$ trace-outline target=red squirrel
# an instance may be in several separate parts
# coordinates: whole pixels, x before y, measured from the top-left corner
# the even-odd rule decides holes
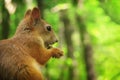
[[[40,70],[40,66],[46,64],[48,60],[52,57],[59,58],[63,55],[63,51],[57,48],[55,48],[51,47],[51,45],[58,41],[51,26],[47,22],[42,19],[41,20],[40,10],[36,7],[31,10],[30,9],[26,12],[24,17],[20,23],[19,24],[16,31],[14,36],[11,38],[3,40],[0,41],[0,80],[44,80],[42,74]]]

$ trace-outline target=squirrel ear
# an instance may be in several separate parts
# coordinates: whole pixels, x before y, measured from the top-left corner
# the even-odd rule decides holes
[[[33,8],[31,15],[32,19],[35,21],[40,19],[40,10],[39,9],[35,7],[36,8]]]
[[[31,12],[30,8],[28,11],[27,9],[27,13],[26,11],[24,18],[27,18],[25,17],[30,16]]]

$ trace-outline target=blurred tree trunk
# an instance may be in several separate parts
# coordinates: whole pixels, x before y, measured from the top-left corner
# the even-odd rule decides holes
[[[93,55],[93,51],[89,36],[89,32],[88,34],[86,27],[87,28],[84,21],[84,18],[79,15],[76,13],[76,21],[78,25],[80,33],[81,41],[82,50],[84,59],[85,60],[86,68],[87,76],[87,80],[96,80],[96,77],[94,69],[94,64]],[[83,0],[73,0],[74,5],[73,3],[74,7],[80,6],[78,7],[82,8],[83,6]]]
[[[67,58],[71,58],[69,59],[74,60],[74,58],[73,54],[74,50],[71,37],[72,37],[73,31],[72,27],[70,23],[70,21],[68,17],[67,10],[61,10],[60,13],[60,19],[62,23],[63,21],[64,27],[64,31],[65,39],[67,47]],[[68,79],[66,80],[74,80],[74,73],[75,75],[74,70],[74,66],[71,64],[68,68]]]
[[[40,12],[42,16],[41,16],[43,19],[44,15],[44,0],[37,0],[38,7],[40,10]]]
[[[2,24],[2,29],[1,38],[3,39],[7,39],[9,34],[10,27],[9,23],[10,19],[10,15],[8,11],[5,7],[5,1],[3,1],[2,8],[1,7],[2,15],[2,21],[1,26]]]
[[[96,75],[95,74],[94,67],[93,62],[94,64],[93,55],[92,44],[91,46],[89,35],[86,29],[86,26],[83,19],[79,16],[76,16],[76,19],[79,26],[80,33],[81,39],[81,44],[83,52],[82,50],[83,54],[83,56],[85,60],[86,68],[87,76],[87,80],[96,80]]]

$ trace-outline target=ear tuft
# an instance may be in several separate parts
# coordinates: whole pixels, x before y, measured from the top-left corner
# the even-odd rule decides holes
[[[35,7],[36,8],[33,8],[32,13],[32,17],[35,21],[36,20],[40,18],[40,10],[39,9]]]
[[[30,16],[31,12],[30,8],[29,10],[26,11],[28,12],[26,12],[24,17],[26,18],[26,17]]]

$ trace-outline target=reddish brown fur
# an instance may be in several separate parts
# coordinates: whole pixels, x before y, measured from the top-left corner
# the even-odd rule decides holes
[[[40,18],[39,8],[33,8],[33,10],[28,10],[25,15],[24,18],[19,25],[15,34],[12,38],[5,40],[0,41],[0,80],[43,80],[43,78],[40,71],[40,65],[44,65],[51,57],[55,57],[57,58],[61,57],[63,53],[60,49],[56,48],[53,48],[47,49],[49,46],[49,44],[53,44],[57,40],[54,34],[53,30],[49,31],[48,32],[47,27],[50,25]]]

